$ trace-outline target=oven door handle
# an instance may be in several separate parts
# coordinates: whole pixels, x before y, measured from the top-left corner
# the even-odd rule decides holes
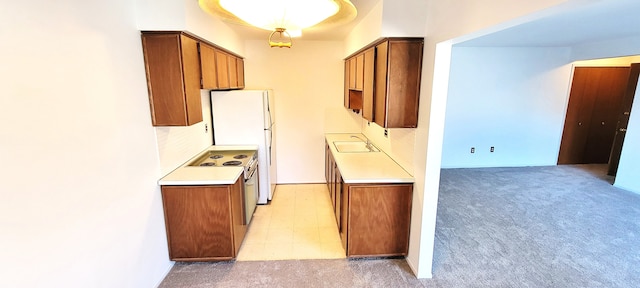
[[[257,170],[257,166],[253,168],[251,168],[249,173],[250,173],[248,177],[246,177],[245,182],[249,181],[253,177]]]

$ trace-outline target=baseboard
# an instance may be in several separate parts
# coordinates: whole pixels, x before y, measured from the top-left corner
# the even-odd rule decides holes
[[[405,258],[405,260],[416,278],[419,279],[431,279],[433,276],[431,272],[431,271],[422,277],[418,277],[419,273],[418,274],[418,269],[415,268],[411,261],[408,260],[408,258]]]
[[[175,261],[171,261],[170,263],[171,263],[166,270],[162,277],[153,287],[159,287],[162,282],[167,276],[171,270],[174,266],[175,265]]]

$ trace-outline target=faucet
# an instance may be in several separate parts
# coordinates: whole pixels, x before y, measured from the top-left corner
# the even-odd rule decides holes
[[[365,137],[365,139],[363,139],[360,137],[356,135],[352,135],[351,138],[356,138],[366,143],[366,145],[365,147],[371,151],[372,149],[372,144],[369,139]]]

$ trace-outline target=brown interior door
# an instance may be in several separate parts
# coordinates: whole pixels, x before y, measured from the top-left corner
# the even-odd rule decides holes
[[[624,140],[632,106],[638,82],[638,78],[640,77],[640,63],[633,63],[631,66],[625,93],[618,115],[618,119],[616,127],[613,145],[610,156],[608,171],[608,175],[615,176],[617,172]]]
[[[616,122],[629,77],[629,67],[576,67],[572,84],[559,156],[558,164],[608,163],[615,132]]]

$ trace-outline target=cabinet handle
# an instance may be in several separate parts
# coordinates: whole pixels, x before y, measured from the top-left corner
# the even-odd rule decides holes
[[[604,127],[605,123],[604,120],[603,122],[602,120],[601,125],[603,125]]]
[[[578,126],[582,126],[582,122],[580,122],[579,121]]]
[[[619,131],[621,132],[625,132],[628,130],[625,128],[620,128]]]

